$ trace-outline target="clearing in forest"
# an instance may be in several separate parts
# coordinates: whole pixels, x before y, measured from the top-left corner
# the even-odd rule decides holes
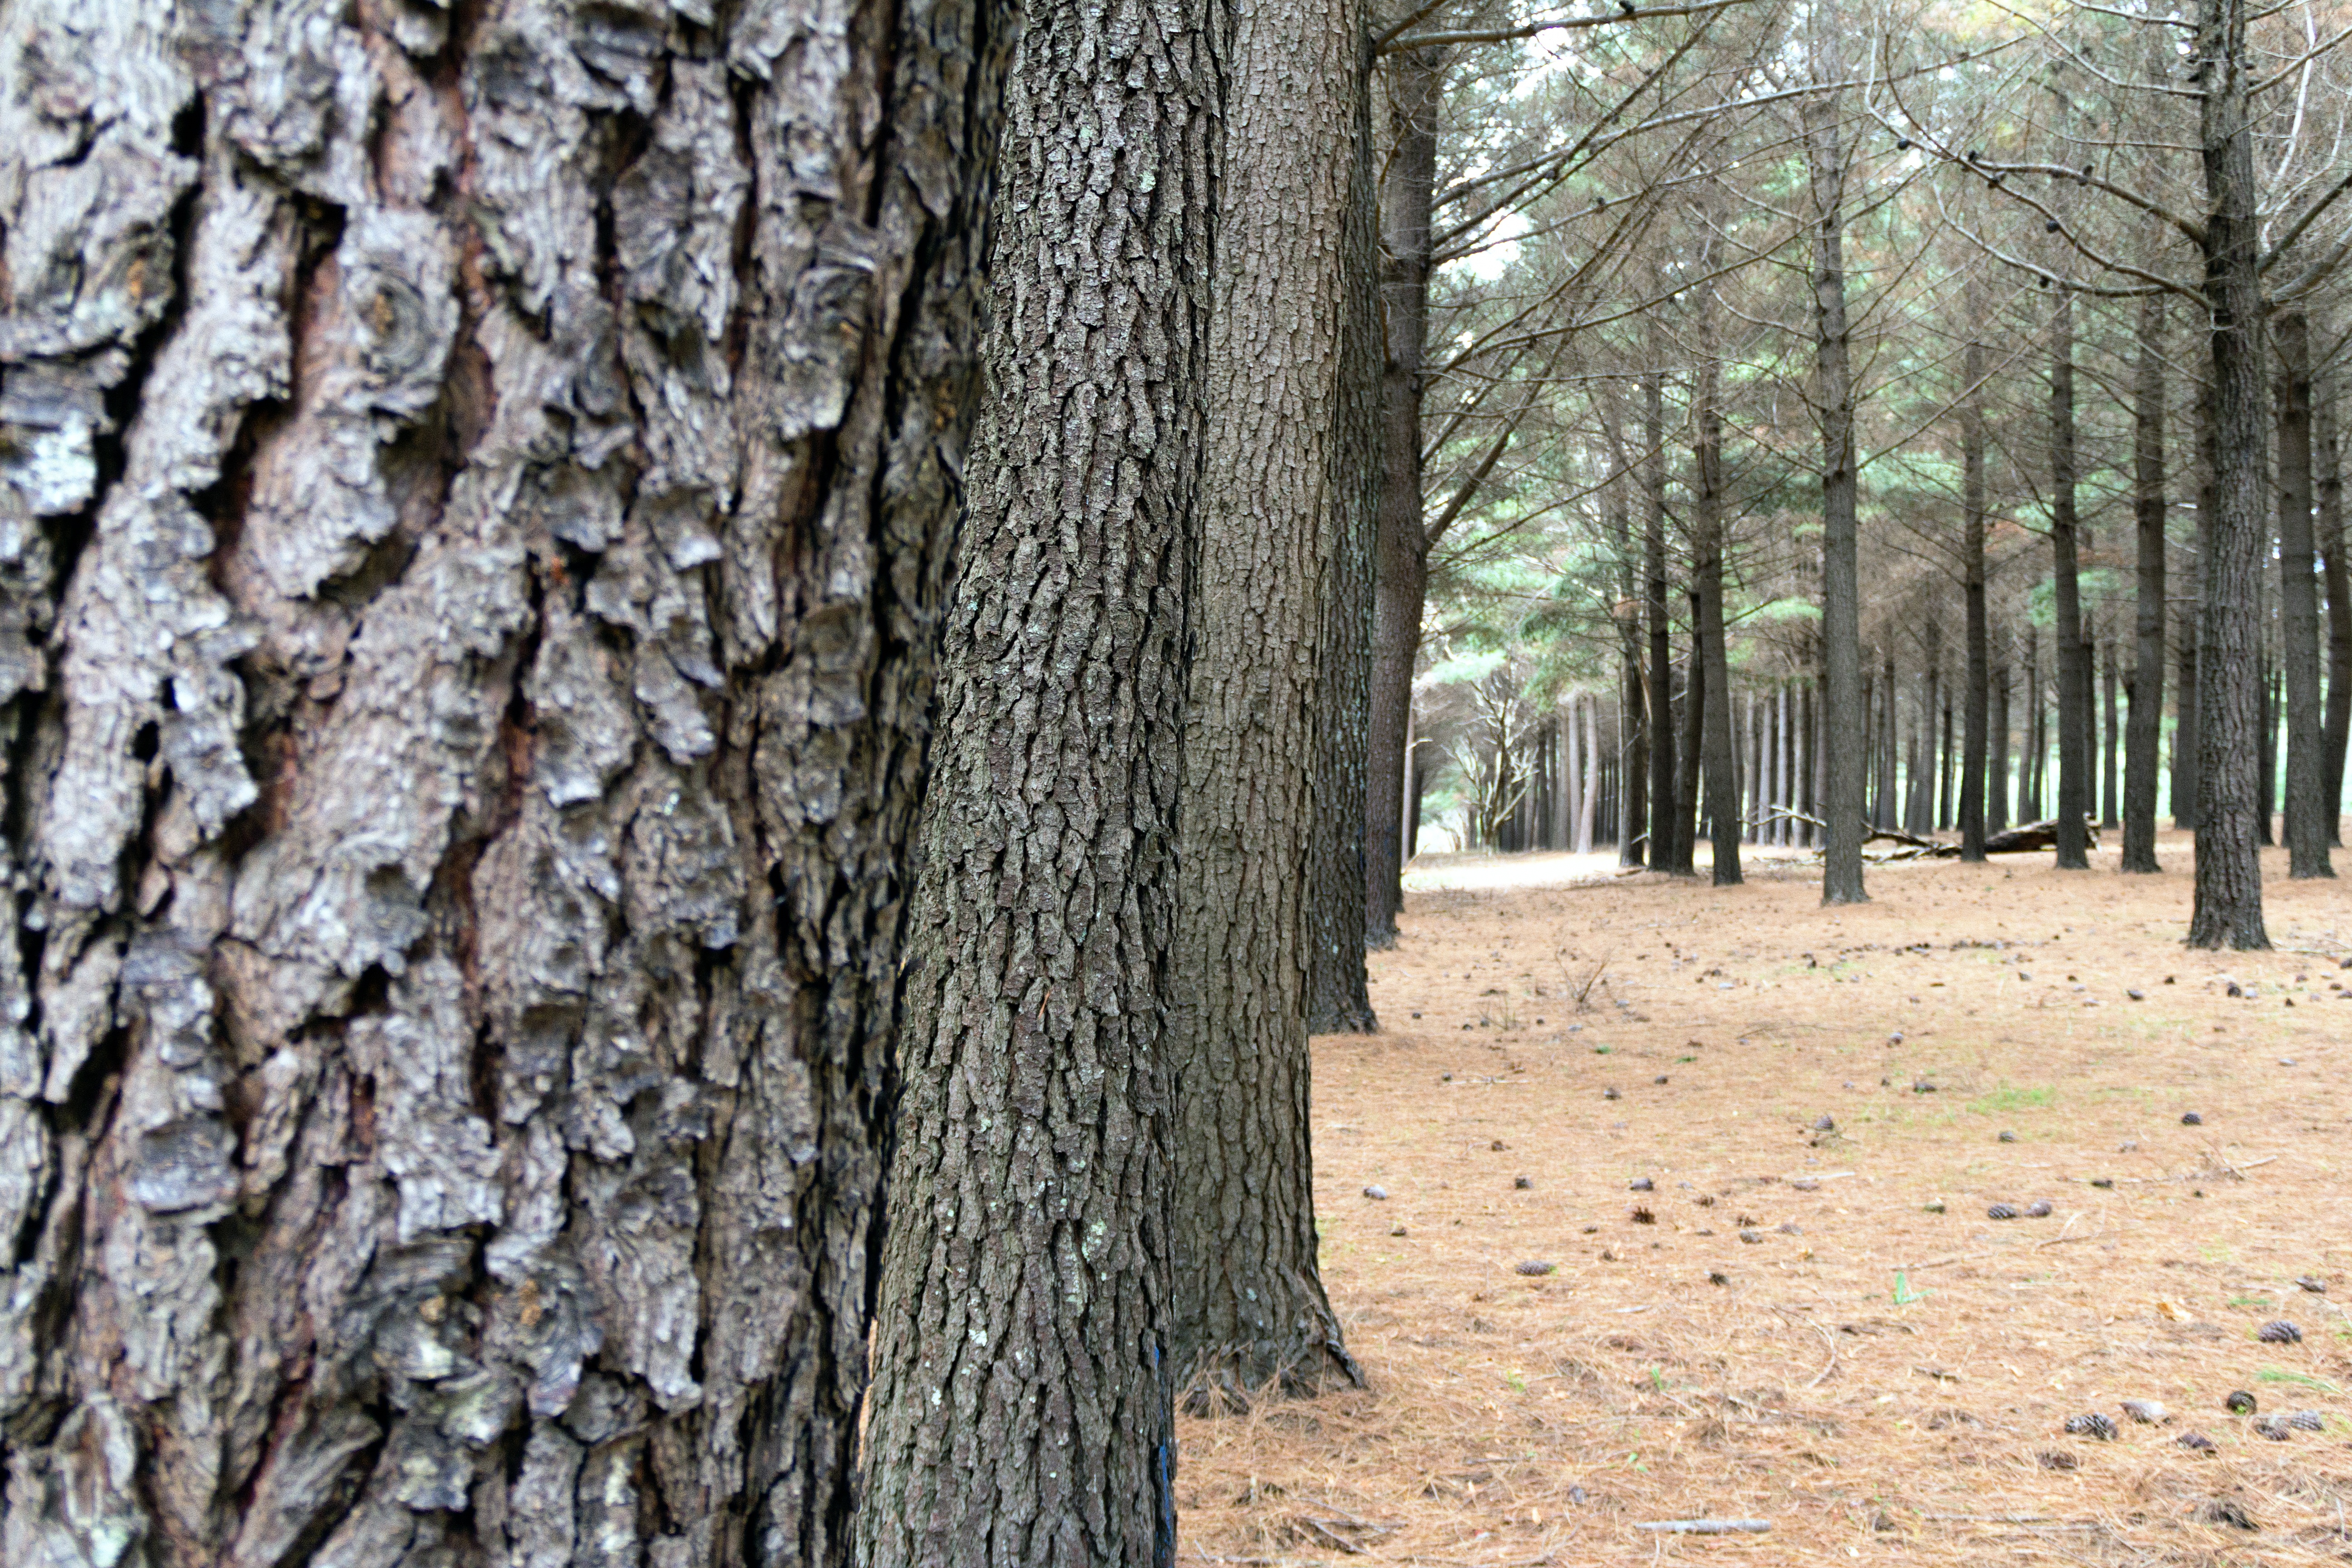
[[[2342,883],[2291,883],[2265,851],[2272,953],[2186,951],[2189,843],[2168,835],[2163,877],[2054,871],[2048,856],[1873,868],[1871,905],[1823,910],[1811,866],[1749,861],[1750,884],[1719,890],[1558,855],[1419,863],[1398,949],[1371,962],[1381,1035],[1316,1042],[1315,1149],[1324,1273],[1370,1387],[1181,1425],[1181,1555],[1196,1563],[1540,1564],[1727,1556],[1748,1562],[2340,1563],[2352,1556],[2352,1198],[2347,1198],[2352,909]],[[1769,1520],[1764,1535],[1663,1537],[1639,1523],[1700,1517]],[[2068,1434],[2067,1418],[2099,1412],[2114,1436]],[[2132,1419],[2126,1398],[2162,1405],[2153,1424]],[[2254,1395],[2252,1417],[2224,1408],[2233,1390]]]

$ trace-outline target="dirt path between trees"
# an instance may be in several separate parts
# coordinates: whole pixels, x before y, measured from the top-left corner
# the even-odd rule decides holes
[[[2168,835],[2162,878],[2053,871],[2049,855],[1872,868],[1869,906],[1824,911],[1809,866],[1752,867],[1750,885],[1719,891],[1559,855],[1416,863],[1400,946],[1371,967],[1382,1035],[1316,1042],[1315,1145],[1325,1274],[1370,1388],[1181,1425],[1181,1557],[1219,1563],[1411,1563],[1510,1568],[1683,1558],[1763,1563],[2316,1563],[2352,1561],[2352,883],[2291,884],[2265,853],[2273,953],[2187,952],[2189,845]],[[2223,1405],[2233,1389],[2253,1394],[2261,1417],[2316,1411],[2325,1428],[2268,1440]],[[1769,1520],[1765,1534],[1664,1537],[1638,1524],[1703,1517]],[[2067,1417],[2099,1411],[2117,1426],[2112,1440],[2064,1432]],[[2133,1422],[2124,1399],[2160,1402],[2165,1420]],[[2294,1324],[2299,1343],[2258,1339],[2272,1321]]]

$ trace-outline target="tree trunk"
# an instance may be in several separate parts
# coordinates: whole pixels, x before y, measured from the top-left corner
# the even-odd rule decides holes
[[[1695,876],[1695,849],[1698,834],[1706,710],[1709,700],[1721,700],[1708,690],[1706,662],[1699,635],[1703,617],[1695,577],[1691,589],[1686,595],[1686,614],[1693,638],[1685,667],[1686,680],[1681,721],[1672,858],[1666,869],[1675,874]]]
[[[2021,759],[2020,802],[2017,814],[2021,821],[2039,820],[2042,816],[2043,773],[2047,763],[2047,740],[2044,729],[2045,704],[2039,655],[2039,628],[2030,623],[2027,631],[2024,679],[2021,689],[2027,706],[2024,731],[2025,748]]]
[[[1990,751],[1986,775],[1987,795],[1984,821],[1985,834],[1996,833],[2008,826],[2011,761],[2011,689],[2013,676],[2005,656],[2007,648],[2004,643],[2004,658],[1994,668],[1990,678],[1990,712],[1988,725]]]
[[[1943,710],[1941,687],[1942,635],[1940,619],[1931,615],[1927,624],[1923,700],[1918,718],[1919,750],[1921,760],[1916,766],[1913,793],[1917,826],[1911,830],[1923,835],[1935,831],[1938,825],[1937,785],[1941,778],[1937,725]]]
[[[2210,357],[2214,408],[2217,505],[2204,554],[2199,732],[2201,785],[2197,833],[2194,910],[2188,941],[2195,948],[2267,949],[2255,833],[2253,747],[2260,706],[2257,680],[2260,572],[2268,508],[2263,504],[2267,461],[2263,402],[2260,240],[2243,8],[2231,0],[2200,0],[2194,75],[2201,84],[2200,142],[2208,213],[2204,225],[2205,300],[2210,313]]]
[[[2279,723],[2278,681],[2275,665],[2265,656],[2260,665],[2260,707],[2256,826],[2257,845],[2267,847],[2275,846],[2271,817],[2278,798],[2277,741]]]
[[[1982,389],[1986,375],[1984,346],[1973,332],[1964,351],[1963,377],[1966,388],[1961,409],[1964,531],[1962,566],[1966,625],[1966,675],[1961,769],[1958,813],[1963,861],[1981,862],[1987,825],[1985,782],[1990,668],[1985,552],[1986,523],[1985,465],[1986,445]],[[1982,319],[1980,291],[1971,285],[1967,294],[1971,321]]]
[[[2095,807],[2092,773],[2093,716],[2087,700],[2091,688],[2079,589],[2074,358],[2073,292],[2061,283],[2053,306],[2050,385],[2050,446],[2054,629],[2058,715],[2058,773],[2054,816],[2057,823],[2056,867],[2062,869],[2088,868],[2085,820]]]
[[[1401,803],[1391,791],[1406,777],[1412,694],[1427,584],[1427,543],[1423,517],[1422,436],[1423,371],[1431,265],[1431,224],[1435,185],[1437,123],[1443,95],[1443,58],[1438,51],[1420,50],[1388,56],[1391,147],[1381,186],[1381,296],[1385,331],[1381,390],[1382,457],[1376,543],[1373,647],[1367,767],[1366,912],[1368,947],[1388,949],[1396,943],[1403,863],[1412,854],[1391,831],[1411,813],[1417,822],[1419,798]]]
[[[1897,793],[1897,739],[1899,732],[1899,701],[1895,657],[1891,651],[1885,655],[1881,679],[1882,701],[1879,755],[1878,809],[1873,820],[1881,827],[1893,827],[1899,822],[1900,798]]]
[[[904,1071],[866,1438],[858,1561],[874,1568],[994,1563],[1172,1563],[1173,1047],[1169,1020],[1190,594],[1197,560],[1210,300],[1190,281],[1208,271],[1217,75],[1208,18],[1181,6],[1145,26],[1103,29],[1097,12],[1060,5],[1033,12],[1008,97],[997,314],[989,332],[992,396],[971,471],[965,554],[948,621],[940,752],[930,787],[900,1050]],[[1103,114],[1123,132],[1097,163],[1062,155]],[[1101,183],[1163,193],[1155,204],[1102,204]],[[1118,417],[1071,419],[1072,407],[1121,411]]]
[[[11,1565],[623,1562],[828,1564],[843,1559],[913,816],[928,742],[935,637],[970,414],[1008,16],[955,0],[910,23],[882,7],[672,26],[651,11],[463,20],[435,8],[22,4],[8,6],[0,128],[6,396],[0,465],[9,751],[5,847],[15,907],[0,952],[0,1416],[9,1476],[0,1538]],[[836,32],[821,65],[772,70],[795,28]]]
[[[2323,751],[2323,793],[2330,845],[2341,844],[2341,815],[2347,739],[2352,739],[2352,569],[2347,569],[2342,500],[2342,477],[2336,393],[2341,376],[2329,374],[2315,384],[2314,401],[2314,444],[2316,472],[2317,545],[2322,554],[2327,605],[2328,641],[2327,677]]]
[[[1723,518],[1722,437],[1715,300],[1711,285],[1701,285],[1697,326],[1698,352],[1694,400],[1695,466],[1693,710],[1700,715],[1711,841],[1711,885],[1720,887],[1742,882],[1740,791],[1734,772],[1734,705],[1728,676],[1724,603],[1725,531]]]
[[[2161,297],[2144,298],[2137,317],[2133,459],[2137,559],[2136,611],[2137,657],[2130,700],[2120,869],[2132,873],[2155,873],[2160,869],[2156,852],[2158,766],[2163,705],[2167,578],[2164,334],[2166,306]]]
[[[1326,239],[1349,224],[1365,18],[1361,0],[1234,0],[1223,136],[1199,584],[1187,701],[1172,1029],[1178,1081],[1175,1247],[1178,1381],[1234,1396],[1274,1381],[1309,1393],[1335,1376],[1360,1382],[1319,1279],[1311,1179],[1305,870],[1314,821],[1310,791],[1318,606],[1334,510],[1326,489],[1344,461],[1332,448],[1350,437],[1338,416],[1350,290],[1347,267]]]
[[[1621,868],[1643,867],[1649,858],[1644,835],[1648,816],[1648,733],[1653,727],[1643,683],[1641,619],[1628,511],[1621,487],[1612,487],[1608,514],[1618,563],[1618,593],[1615,623],[1619,633],[1621,736],[1620,753],[1611,760],[1621,784],[1611,799],[1612,819],[1620,825],[1616,830]]]
[[[2111,637],[2101,640],[2099,659],[2104,718],[2101,732],[2101,800],[2100,825],[2104,829],[2116,826],[2119,808],[2117,763],[2121,737],[2118,715],[2118,677],[2115,642]]]
[[[2307,318],[2300,309],[2279,313],[2272,326],[2277,358],[2277,508],[2280,541],[2282,666],[2287,732],[2285,835],[2290,851],[2290,877],[2300,879],[2334,877],[2328,850],[2336,808],[2325,795],[2326,774],[2318,638],[2319,617],[2313,509],[2311,389]]]
[[[1601,787],[1601,741],[1597,698],[1588,694],[1581,699],[1583,743],[1581,750],[1583,772],[1573,850],[1579,854],[1591,854],[1595,841],[1595,817]]]
[[[441,10],[25,4],[5,11],[0,232],[7,236],[7,428],[0,438],[8,627],[10,921],[0,1027],[0,1373],[9,1564],[573,1562],[575,1551],[683,1564],[839,1562],[846,1521],[910,828],[929,727],[934,637],[970,414],[1007,16],[993,4],[945,5],[919,26],[860,11],[822,70],[768,73],[808,9],[677,29],[636,12],[453,27]]]
[[[1340,215],[1342,292],[1327,498],[1334,540],[1324,604],[1321,660],[1318,673],[1315,827],[1308,872],[1314,900],[1308,1024],[1312,1033],[1376,1033],[1366,968],[1369,742],[1375,551],[1381,486],[1383,350],[1377,289],[1380,274],[1377,196],[1371,159],[1370,59],[1365,58],[1353,71],[1347,192]]]
[[[2187,585],[2176,619],[2179,693],[2175,702],[2176,722],[2171,787],[2175,828],[2194,830],[2203,787],[2201,742],[2197,731],[2202,706],[2199,678],[2200,653],[2198,644],[2202,616],[2206,553],[2219,506],[2217,437],[2210,382],[2200,387],[2197,402],[2199,471],[2196,545],[2191,553]]]
[[[1827,905],[1866,901],[1862,856],[1867,758],[1864,751],[1857,540],[1858,469],[1843,249],[1843,202],[1845,171],[1836,94],[1824,92],[1803,100],[1801,113],[1813,213],[1811,268],[1814,313],[1816,393],[1823,448],[1822,618],[1825,726],[1823,742],[1828,784],[1822,815],[1828,825],[1822,897]],[[1826,83],[1841,79],[1834,6],[1823,6],[1815,20],[1813,79]]]
[[[1668,586],[1665,539],[1665,468],[1663,373],[1655,368],[1664,349],[1655,320],[1650,324],[1652,365],[1643,377],[1644,616],[1649,659],[1649,778],[1650,864],[1653,868],[1672,872],[1689,870],[1687,854],[1677,844],[1679,775],[1672,700],[1674,679],[1667,599]]]

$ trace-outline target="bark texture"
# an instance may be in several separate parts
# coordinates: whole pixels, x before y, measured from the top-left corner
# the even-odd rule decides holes
[[[1986,576],[1986,435],[1982,391],[1987,374],[1983,343],[1972,332],[1963,354],[1964,392],[1961,411],[1963,461],[1963,579],[1966,654],[1962,753],[1958,813],[1963,861],[1983,861],[1986,829],[1985,788],[1990,670]],[[1970,321],[1980,321],[1981,294],[1972,281],[1968,295]]]
[[[2315,384],[2313,397],[2313,427],[2316,507],[2316,542],[2322,557],[2327,625],[2327,673],[2323,739],[2323,787],[2331,845],[2341,844],[2341,810],[2347,739],[2352,739],[2352,564],[2346,561],[2336,393],[2341,373],[2326,375]]]
[[[22,911],[0,959],[0,1231],[18,1239],[0,1298],[0,1404],[9,1470],[0,1552],[11,1565],[468,1563],[831,1563],[847,1519],[908,838],[924,762],[936,616],[971,395],[1004,17],[994,5],[756,4],[720,14],[498,0],[479,7],[23,2],[0,22],[0,334],[10,862]]]
[[[1723,446],[1715,304],[1711,284],[1700,289],[1694,395],[1694,466],[1695,471],[1693,706],[1702,718],[1698,733],[1704,763],[1711,848],[1711,884],[1717,887],[1740,884],[1741,805],[1735,767],[1735,706],[1728,679],[1724,603],[1725,550]],[[1712,263],[1712,245],[1702,249],[1702,272]],[[1711,233],[1717,226],[1702,206],[1702,219]]]
[[[1371,159],[1370,37],[1365,35],[1353,83],[1351,147],[1341,245],[1342,305],[1326,493],[1333,541],[1325,592],[1317,716],[1315,826],[1309,861],[1313,950],[1310,977],[1310,1032],[1372,1033],[1378,1026],[1368,994],[1366,893],[1367,772],[1375,546],[1381,490],[1382,341],[1379,308],[1378,196]]]
[[[2096,807],[2092,773],[2095,723],[2089,700],[2092,688],[2080,595],[2073,293],[2063,283],[2055,291],[2051,327],[2049,462],[2051,470],[2055,675],[2057,695],[2058,770],[2054,816],[2057,823],[2056,868],[2087,868],[2087,817]]]
[[[1311,833],[1321,587],[1334,544],[1343,327],[1352,310],[1345,241],[1354,182],[1364,18],[1360,0],[1241,0],[1230,5],[1202,504],[1202,563],[1187,708],[1174,1025],[1178,1066],[1176,1231],[1178,1378],[1236,1394],[1274,1381],[1311,1391],[1334,1375],[1359,1380],[1319,1280],[1308,1120],[1307,861]]]
[[[1815,325],[1816,409],[1823,447],[1822,607],[1825,795],[1822,815],[1828,826],[1822,895],[1828,905],[1866,901],[1862,859],[1865,804],[1864,698],[1862,682],[1857,541],[1858,472],[1843,248],[1843,203],[1845,172],[1836,100],[1825,94],[1806,100],[1801,110],[1813,210],[1811,278]],[[1815,68],[1816,79],[1837,80],[1834,16],[1824,15],[1815,24],[1825,30]]]
[[[1443,99],[1443,60],[1438,52],[1420,49],[1389,57],[1388,98],[1391,118],[1391,147],[1381,183],[1382,302],[1385,330],[1381,393],[1382,463],[1375,553],[1375,602],[1370,709],[1368,722],[1366,879],[1367,943],[1375,949],[1394,946],[1403,863],[1411,855],[1405,822],[1418,808],[1418,797],[1401,799],[1408,767],[1412,685],[1427,581],[1427,540],[1423,530],[1421,416],[1439,114]]]
[[[2318,584],[2315,542],[2309,328],[2307,317],[2300,309],[2283,310],[2271,324],[2277,359],[2276,428],[2278,439],[2276,479],[2281,596],[2279,629],[2287,734],[2284,833],[2290,852],[2290,876],[2298,879],[2334,877],[2329,852],[2336,805],[2326,796],[2323,702],[2320,678]]]
[[[2268,949],[2256,836],[2256,747],[2261,712],[2259,598],[2266,517],[2267,445],[2264,426],[2259,224],[2244,8],[2237,0],[2199,0],[2194,70],[2201,84],[2200,149],[2208,214],[2203,231],[2205,302],[2210,316],[2210,353],[2216,501],[2203,554],[2203,592],[2199,644],[2199,747],[2200,783],[2197,824],[2194,906],[2188,942],[2194,948]]]
[[[2130,692],[2120,869],[2132,874],[2159,871],[2156,850],[2158,752],[2163,708],[2167,575],[2166,545],[2167,484],[2165,435],[2166,380],[2164,373],[2165,301],[2153,296],[2142,301],[2137,318],[2134,392],[2134,501],[2137,539],[2136,664]]]
[[[1168,1564],[1173,1560],[1173,1042],[1170,1022],[1188,611],[1200,520],[1217,70],[1204,7],[1052,4],[1033,12],[1008,91],[988,405],[975,447],[966,540],[942,656],[941,743],[928,805],[904,1010],[904,1082],[874,1346],[858,1555],[864,1566]]]
[[[1679,774],[1674,723],[1674,675],[1670,638],[1666,539],[1666,462],[1664,454],[1664,376],[1656,363],[1663,352],[1662,332],[1654,320],[1651,325],[1652,367],[1643,377],[1643,616],[1648,659],[1648,865],[1652,869],[1670,871],[1687,868],[1687,856],[1678,859],[1677,837]]]

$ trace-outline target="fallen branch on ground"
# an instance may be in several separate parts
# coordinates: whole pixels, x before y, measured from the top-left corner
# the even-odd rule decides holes
[[[1642,1530],[1685,1534],[1716,1535],[1739,1533],[1760,1533],[1769,1531],[1772,1527],[1769,1521],[1697,1519],[1691,1520],[1636,1522],[1633,1527]]]

